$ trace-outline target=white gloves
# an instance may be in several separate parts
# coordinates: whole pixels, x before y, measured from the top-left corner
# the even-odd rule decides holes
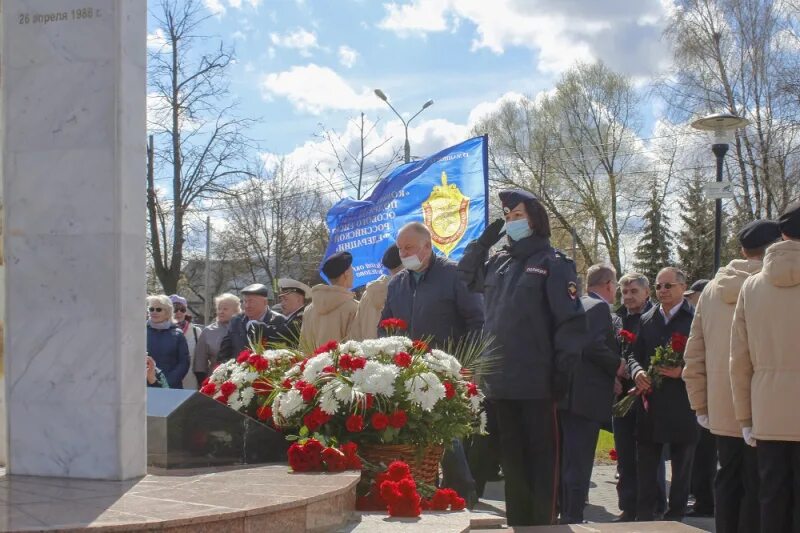
[[[708,415],[697,415],[697,421],[699,425],[706,429],[709,429],[709,419]]]
[[[743,437],[745,441],[749,446],[756,447],[757,443],[756,439],[752,436],[752,427],[744,427],[742,430]]]

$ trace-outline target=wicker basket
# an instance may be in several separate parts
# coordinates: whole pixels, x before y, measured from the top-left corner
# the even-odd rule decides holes
[[[443,445],[431,445],[420,452],[419,448],[411,445],[369,444],[363,444],[359,449],[359,455],[367,461],[373,464],[378,464],[382,463],[388,466],[392,461],[399,460],[407,463],[415,479],[435,486],[438,476],[439,466],[444,450]]]

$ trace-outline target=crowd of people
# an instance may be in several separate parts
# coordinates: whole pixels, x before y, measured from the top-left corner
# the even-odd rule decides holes
[[[253,340],[293,344],[309,350],[331,340],[374,338],[382,334],[377,324],[384,318],[400,318],[408,324],[407,334],[439,348],[478,333],[492,339],[479,380],[485,394],[489,434],[449,445],[442,460],[443,485],[456,489],[473,506],[488,481],[503,472],[507,519],[512,526],[583,522],[600,429],[612,430],[617,454],[619,521],[681,520],[688,514],[714,516],[717,532],[800,531],[800,414],[792,408],[800,398],[800,330],[795,325],[800,306],[800,201],[790,205],[777,221],[755,220],[738,231],[742,257],[719,269],[712,280],[688,280],[684,271],[666,264],[652,281],[636,271],[619,275],[609,264],[588,267],[582,296],[574,261],[552,247],[548,212],[533,194],[519,189],[499,192],[504,217],[493,222],[466,250],[458,264],[434,253],[430,230],[417,221],[403,226],[381,260],[389,273],[368,284],[359,301],[354,297],[352,255],[341,251],[327,258],[321,269],[329,283],[310,287],[296,280],[279,279],[280,313],[269,306],[270,288],[257,283],[240,290],[241,298],[228,293],[216,297],[216,321],[202,329],[191,324],[185,299],[177,295],[148,297],[147,385],[195,389],[215,365],[234,357]],[[680,336],[687,339],[681,366],[650,366],[653,354]],[[613,417],[612,404],[630,395],[636,396],[635,407],[623,416]],[[671,482],[666,490],[665,461],[671,467]]]

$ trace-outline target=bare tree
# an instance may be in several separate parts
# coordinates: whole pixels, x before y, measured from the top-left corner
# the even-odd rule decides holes
[[[659,84],[673,114],[679,121],[710,112],[727,112],[750,118],[751,126],[738,134],[732,152],[735,163],[727,169],[738,188],[734,201],[736,210],[748,219],[775,216],[800,190],[800,179],[797,174],[798,156],[798,100],[785,91],[787,65],[797,64],[799,47],[789,45],[797,23],[798,13],[789,0],[682,0],[675,11],[665,33],[674,45],[674,70]]]
[[[149,142],[147,178],[149,245],[154,271],[166,292],[175,292],[183,267],[186,235],[186,214],[195,202],[227,193],[231,184],[244,177],[243,160],[251,146],[244,132],[252,121],[235,116],[236,104],[228,99],[227,71],[233,60],[233,51],[225,48],[223,44],[200,34],[203,24],[209,17],[199,0],[161,0],[151,13],[165,42],[150,53],[148,70],[150,108],[149,127],[156,137]],[[155,184],[161,180],[170,185],[160,188]]]
[[[376,129],[378,121],[372,122],[366,119],[363,111],[357,119],[351,119],[346,130],[356,130],[358,138],[349,139],[347,133],[341,134],[320,124],[321,131],[315,136],[325,140],[328,147],[327,154],[335,159],[334,167],[328,167],[318,163],[315,167],[317,174],[330,185],[332,190],[341,197],[340,191],[345,191],[349,188],[353,188],[357,200],[361,199],[390,171],[394,164],[401,160],[399,148],[393,149],[389,157],[377,159],[376,153],[391,141],[391,137],[379,139]],[[365,180],[368,176],[373,183],[366,188]]]

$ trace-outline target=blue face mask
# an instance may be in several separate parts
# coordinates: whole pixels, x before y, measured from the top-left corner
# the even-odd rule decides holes
[[[518,241],[532,235],[533,231],[529,226],[527,218],[506,222],[505,229],[508,236],[514,241]]]

